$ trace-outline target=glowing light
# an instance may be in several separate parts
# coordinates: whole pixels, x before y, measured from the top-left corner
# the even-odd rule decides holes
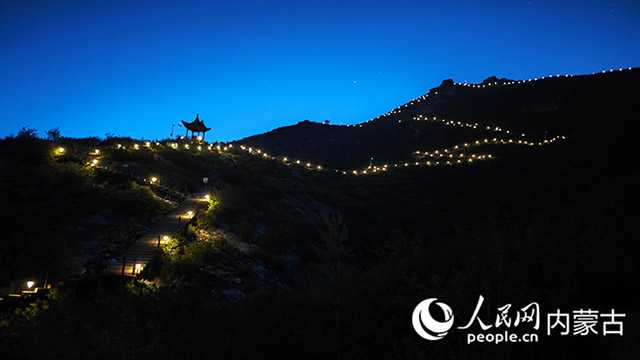
[[[207,201],[211,200],[210,199],[210,194],[209,196],[208,194],[204,196],[204,199]]]
[[[33,281],[27,281],[26,284],[28,289],[30,289],[34,286],[35,282]]]
[[[151,183],[156,183],[158,179],[156,177],[152,177],[151,179]]]
[[[185,214],[189,217],[192,217],[193,215],[193,211],[189,211]]]
[[[98,163],[98,161],[99,160],[96,159],[92,160],[92,164],[95,165],[99,164]]]
[[[61,147],[60,147],[57,149],[58,153],[63,154],[64,154],[65,150],[65,148]]]

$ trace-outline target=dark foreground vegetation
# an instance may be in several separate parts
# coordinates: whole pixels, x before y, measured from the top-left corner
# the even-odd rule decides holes
[[[3,216],[16,231],[2,238],[2,277],[4,284],[51,270],[52,281],[68,281],[69,259],[77,249],[78,224],[88,215],[109,208],[114,215],[99,233],[104,234],[133,217],[145,222],[167,210],[167,205],[150,194],[144,180],[156,175],[168,188],[185,193],[202,191],[201,177],[209,177],[210,204],[163,248],[153,269],[133,281],[76,275],[76,285],[61,287],[46,298],[22,308],[4,309],[0,324],[0,347],[3,358],[106,358],[157,359],[225,358],[464,359],[560,359],[593,358],[631,359],[640,356],[640,304],[634,295],[640,290],[638,257],[639,169],[633,157],[638,131],[636,71],[624,77],[604,77],[607,92],[597,87],[563,94],[568,99],[546,115],[557,119],[540,127],[527,122],[528,130],[542,137],[547,128],[567,136],[567,140],[542,147],[493,146],[494,161],[439,167],[404,167],[369,176],[352,176],[329,170],[314,171],[249,154],[236,146],[220,150],[181,142],[175,150],[168,141],[148,146],[130,139],[77,139],[39,140],[24,135],[2,140],[2,197],[6,204]],[[465,325],[481,294],[486,300],[482,319],[493,319],[499,306],[512,303],[515,309],[537,301],[543,314],[560,309],[568,312],[587,308],[625,313],[623,336],[546,336],[544,324],[537,344],[468,344],[460,331],[453,331],[435,343],[416,336],[410,318],[417,303],[434,296],[450,305],[458,317],[455,326]],[[91,166],[92,157],[82,158],[95,147],[100,149],[99,165]],[[507,128],[510,114],[498,113]],[[54,154],[59,145],[68,149],[65,155]],[[509,101],[503,108],[518,108]]]

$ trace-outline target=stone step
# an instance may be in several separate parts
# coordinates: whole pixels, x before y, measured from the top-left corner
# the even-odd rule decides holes
[[[158,254],[158,238],[166,235],[171,237],[183,226],[187,224],[189,220],[186,216],[187,211],[196,212],[207,203],[198,199],[186,199],[175,209],[168,214],[161,220],[153,225],[146,233],[127,249],[122,254],[115,263],[111,263],[103,270],[103,274],[122,275],[122,270],[123,258],[126,257],[126,261],[124,275],[129,276],[134,276],[138,274],[132,274],[135,269],[135,264],[141,264],[141,268],[146,267],[151,260]],[[181,216],[181,221],[178,220]]]

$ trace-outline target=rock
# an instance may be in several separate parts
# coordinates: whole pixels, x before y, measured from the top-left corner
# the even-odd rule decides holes
[[[257,261],[256,263],[251,265],[251,269],[255,276],[260,280],[264,280],[266,276],[267,272],[262,261]]]
[[[297,263],[299,259],[299,257],[291,252],[288,252],[281,257],[285,261],[286,265],[286,271],[288,272],[292,272],[295,270],[295,266]]]
[[[233,289],[228,289],[223,291],[223,294],[224,292],[226,298],[231,302],[235,302],[240,301],[246,299],[246,295],[241,291],[236,289],[231,288]]]
[[[87,220],[87,224],[94,224],[107,225],[108,223],[108,219],[105,217],[99,214],[96,214]]]
[[[483,84],[486,85],[493,85],[509,83],[514,81],[506,78],[497,78],[496,76],[492,76],[483,80]]]
[[[499,82],[499,80],[496,76],[492,76],[483,80],[483,84],[492,84],[498,82]]]
[[[444,79],[439,87],[430,89],[429,94],[430,96],[439,95],[446,96],[450,96],[454,94],[454,92],[455,88],[453,79]]]

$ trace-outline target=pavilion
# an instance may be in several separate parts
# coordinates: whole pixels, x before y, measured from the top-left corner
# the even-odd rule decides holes
[[[190,123],[188,123],[183,120],[182,119],[182,123],[186,128],[186,135],[187,139],[189,137],[188,132],[191,131],[192,133],[192,138],[197,136],[198,132],[202,138],[202,140],[204,140],[204,136],[207,131],[211,130],[211,128],[206,127],[203,122],[203,121],[199,119],[199,114],[198,112],[194,121]]]

